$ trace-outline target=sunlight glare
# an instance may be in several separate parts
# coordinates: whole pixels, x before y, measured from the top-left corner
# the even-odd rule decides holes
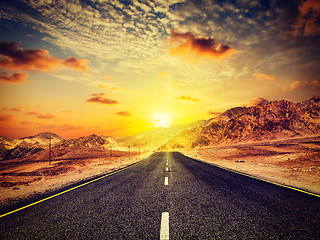
[[[169,127],[171,124],[170,115],[167,113],[158,113],[153,116],[154,121],[153,122],[156,128],[162,127],[165,128]]]

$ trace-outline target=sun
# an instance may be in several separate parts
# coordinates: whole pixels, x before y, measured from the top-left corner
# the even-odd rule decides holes
[[[170,127],[171,123],[170,114],[166,113],[158,113],[154,115],[153,114],[153,119],[154,119],[153,123],[154,123],[156,128],[163,127],[161,128],[165,128]]]

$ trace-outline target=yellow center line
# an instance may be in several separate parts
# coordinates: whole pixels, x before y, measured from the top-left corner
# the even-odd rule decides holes
[[[53,198],[71,191],[89,184],[100,180],[109,176],[127,169],[136,165],[142,162],[143,161],[140,161],[131,165],[118,170],[112,172],[90,181],[76,186],[66,190],[53,195],[35,202],[22,207],[9,212],[4,214],[0,215],[0,219],[1,218],[14,213],[30,207],[35,205]]]

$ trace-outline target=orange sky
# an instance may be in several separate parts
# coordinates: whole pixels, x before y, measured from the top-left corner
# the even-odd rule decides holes
[[[320,93],[319,63],[320,56],[319,37],[320,29],[318,21],[320,10],[318,1],[313,0],[281,3],[281,1],[225,1],[221,3],[206,1],[175,0],[170,2],[161,0],[145,1],[140,0],[126,1],[87,1],[77,0],[64,2],[52,1],[6,1],[0,4],[0,121],[0,135],[9,138],[19,138],[45,131],[54,132],[65,138],[74,138],[94,133],[116,137],[129,135],[159,127],[165,127],[175,124],[186,124],[197,120],[210,118],[232,107],[251,104],[262,99],[275,100],[286,99],[297,103]]]

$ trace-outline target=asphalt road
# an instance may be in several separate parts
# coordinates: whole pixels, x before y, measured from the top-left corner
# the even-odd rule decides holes
[[[161,239],[167,239],[168,233],[171,239],[320,239],[320,198],[224,170],[186,157],[179,153],[155,153],[149,158],[136,165],[95,182],[91,183],[19,211],[0,218],[0,239]]]

